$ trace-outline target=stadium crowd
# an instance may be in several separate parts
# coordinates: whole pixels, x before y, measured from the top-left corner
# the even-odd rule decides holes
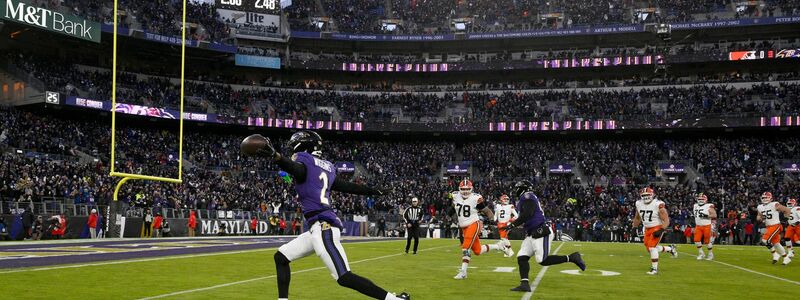
[[[357,33],[395,33],[418,34],[451,32],[451,20],[465,20],[469,25],[466,30],[475,32],[547,29],[626,24],[645,22],[678,22],[778,16],[790,16],[800,14],[800,4],[789,0],[769,0],[760,5],[723,0],[701,0],[697,1],[667,0],[654,1],[643,5],[639,2],[622,0],[582,0],[578,1],[510,0],[491,1],[479,0],[448,0],[444,1],[426,0],[401,0],[383,1],[375,0],[321,1],[321,7],[314,1],[296,1],[285,9],[292,29],[317,31],[334,29],[340,32]],[[120,1],[122,25],[163,35],[180,35],[181,1]],[[231,29],[229,24],[221,18],[212,3],[188,1],[187,6],[187,21],[197,25],[189,28],[193,40],[230,43]],[[69,12],[105,23],[111,22],[113,12],[111,3],[81,0],[50,1],[46,0],[34,0],[33,5]],[[275,34],[278,26],[267,26],[262,28],[252,24],[231,24],[235,27],[242,26],[269,34]],[[398,29],[388,31],[380,22],[387,19],[398,24]],[[318,26],[317,18],[331,20],[335,25]],[[637,14],[641,9],[648,14],[643,15]]]
[[[260,116],[264,117],[326,120],[335,115],[344,120],[377,121],[394,121],[401,116],[414,123],[440,117],[472,121],[510,121],[515,120],[588,118],[643,119],[665,119],[670,117],[697,116],[716,114],[775,114],[800,112],[800,103],[793,101],[800,93],[800,83],[782,83],[774,85],[766,83],[754,83],[745,89],[721,85],[694,85],[689,87],[661,86],[622,90],[617,89],[524,91],[518,90],[499,93],[488,93],[484,91],[452,91],[444,93],[390,93],[370,94],[316,90],[302,90],[267,88],[235,88],[231,85],[198,81],[186,81],[187,106],[189,111],[205,112],[213,108],[219,114],[234,116]],[[6,56],[19,69],[42,81],[46,88],[77,96],[103,100],[110,99],[110,72],[68,64],[55,64],[55,61],[21,53],[10,53]],[[177,108],[179,103],[179,84],[169,78],[122,72],[119,77],[118,102],[158,107]],[[792,78],[797,74],[771,74],[767,77],[755,75],[748,78],[752,80],[774,80]],[[699,80],[707,82],[729,82],[742,81],[742,77],[728,76]],[[469,109],[465,115],[447,115],[447,108],[461,106]],[[678,84],[684,82],[676,81],[659,82],[643,81],[631,81],[631,85],[644,84]],[[554,89],[560,82],[552,82],[548,88]]]
[[[387,3],[373,0],[353,0],[349,1],[323,1],[324,11],[319,11],[312,0],[293,5],[290,18],[299,30],[330,30],[330,28],[308,26],[310,17],[329,17],[336,24],[338,32],[359,33],[393,33],[418,34],[445,33],[455,30],[451,25],[451,21],[460,20],[468,25],[465,30],[473,32],[506,31],[629,24],[644,22],[681,22],[797,15],[800,11],[795,1],[777,0],[767,1],[762,5],[721,0],[686,1],[672,0],[659,0],[644,4],[634,1],[612,0],[551,1],[535,0],[502,0],[496,1],[474,0],[463,1],[403,0],[393,0]],[[389,30],[381,26],[381,20],[397,23],[397,29]]]
[[[754,223],[752,210],[761,191],[772,191],[780,200],[793,195],[800,187],[796,174],[784,173],[777,165],[784,159],[797,159],[800,138],[739,137],[733,138],[604,140],[600,139],[558,141],[553,140],[460,142],[448,141],[329,141],[325,147],[326,156],[335,161],[354,161],[360,166],[352,179],[389,190],[389,195],[378,198],[336,194],[335,208],[342,214],[396,215],[406,206],[410,195],[422,199],[426,209],[425,222],[449,224],[447,194],[457,188],[457,178],[442,180],[440,172],[444,163],[458,159],[471,162],[477,191],[493,202],[509,192],[514,180],[526,178],[536,182],[536,191],[544,201],[548,215],[558,219],[558,224],[573,234],[580,227],[580,239],[608,238],[607,232],[629,223],[631,202],[637,198],[637,189],[645,185],[653,185],[659,198],[666,201],[671,216],[679,226],[691,226],[691,207],[696,192],[705,192],[721,211],[727,225],[742,229],[747,222]],[[0,143],[3,153],[0,162],[0,198],[12,201],[33,202],[56,199],[78,204],[103,204],[110,200],[114,182],[106,173],[110,133],[99,121],[66,119],[47,114],[2,108],[0,112],[3,122]],[[184,183],[180,185],[139,181],[126,184],[121,192],[122,199],[132,207],[224,210],[237,209],[275,213],[273,204],[280,203],[280,212],[294,213],[298,208],[289,184],[275,174],[275,166],[262,160],[239,156],[239,135],[187,131]],[[120,171],[174,177],[177,170],[175,133],[167,130],[132,127],[118,130],[117,167]],[[695,181],[667,182],[656,164],[660,161],[689,161],[698,174]],[[576,175],[547,174],[548,163],[573,163],[584,175],[585,183]],[[80,160],[79,151],[99,159],[93,161]]]

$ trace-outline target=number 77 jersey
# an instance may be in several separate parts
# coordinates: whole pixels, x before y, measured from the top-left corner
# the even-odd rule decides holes
[[[479,221],[477,206],[485,201],[480,194],[472,193],[468,196],[463,196],[460,192],[456,192],[452,194],[453,204],[456,210],[456,213],[458,217],[458,225],[462,228],[466,227],[478,221]]]
[[[642,200],[636,201],[636,212],[640,217],[645,228],[649,228],[657,226],[661,226],[662,224],[659,214],[659,209],[665,207],[664,202],[657,199],[653,199],[648,205]]]

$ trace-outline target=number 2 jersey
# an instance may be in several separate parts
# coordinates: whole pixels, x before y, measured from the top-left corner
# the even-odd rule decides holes
[[[694,204],[693,210],[695,218],[695,224],[698,226],[706,226],[711,225],[710,210],[714,208],[714,205],[710,203],[703,204],[705,205]]]
[[[777,202],[770,202],[770,203],[758,205],[758,210],[762,215],[763,221],[766,226],[771,226],[775,225],[780,224],[780,212],[776,209]]]
[[[328,223],[332,226],[343,228],[342,223],[331,208],[330,203],[330,191],[336,176],[336,169],[333,163],[316,157],[306,152],[298,152],[293,156],[293,160],[302,163],[306,168],[306,176],[305,181],[301,183],[297,183],[295,187],[304,216],[309,225],[313,224],[318,221],[323,221]]]
[[[659,216],[659,209],[665,207],[664,202],[658,199],[654,199],[648,204],[644,203],[644,201],[640,200],[636,201],[636,213],[639,214],[643,224],[645,228],[649,228],[663,225]]]
[[[498,204],[495,206],[495,210],[494,214],[495,216],[495,220],[499,223],[508,223],[515,219],[517,215],[516,211],[512,204]]]
[[[465,197],[459,192],[452,193],[453,204],[456,210],[458,217],[458,226],[462,228],[466,227],[480,220],[479,218],[477,206],[483,203],[484,199],[480,194],[472,193],[468,196]]]

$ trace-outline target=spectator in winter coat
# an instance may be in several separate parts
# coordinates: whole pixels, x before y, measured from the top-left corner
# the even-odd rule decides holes
[[[162,237],[162,232],[163,218],[160,213],[157,213],[155,218],[154,218],[152,226],[153,228],[153,234],[156,238],[161,237]]]
[[[143,235],[144,237],[149,238],[150,238],[152,234],[151,229],[152,228],[153,216],[150,210],[148,209],[145,213],[143,217],[144,230]]]
[[[194,237],[196,232],[196,224],[197,226],[196,220],[195,211],[190,211],[190,213],[187,226],[188,228],[188,236],[190,237]]]
[[[301,232],[301,227],[302,225],[298,218],[295,218],[292,222],[292,234],[295,235],[299,235]]]
[[[87,223],[89,230],[90,235],[90,239],[95,239],[97,238],[97,234],[98,218],[97,211],[96,209],[92,209]]]
[[[691,244],[693,241],[693,231],[691,226],[686,226],[684,230],[684,234],[686,241],[687,244]]]
[[[251,219],[249,226],[250,230],[252,235],[257,235],[258,233],[257,231],[258,221],[255,215]]]

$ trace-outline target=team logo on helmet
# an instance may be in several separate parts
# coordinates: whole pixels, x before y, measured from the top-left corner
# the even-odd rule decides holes
[[[468,196],[472,193],[473,189],[473,184],[470,180],[466,179],[465,179],[460,182],[459,187],[459,192],[464,196]]]
[[[322,139],[320,135],[315,132],[311,131],[299,131],[291,136],[288,144],[291,148],[293,153],[302,152],[307,152],[315,156],[321,156],[322,152]]]
[[[771,193],[772,192],[764,192],[761,196],[761,201],[764,205],[773,201],[773,197]]]
[[[654,199],[654,192],[652,188],[648,187],[647,187],[640,190],[640,197],[643,201],[646,205],[647,204],[651,203]]]
[[[791,208],[795,207],[797,204],[797,200],[795,199],[789,199],[787,202],[787,206]]]

